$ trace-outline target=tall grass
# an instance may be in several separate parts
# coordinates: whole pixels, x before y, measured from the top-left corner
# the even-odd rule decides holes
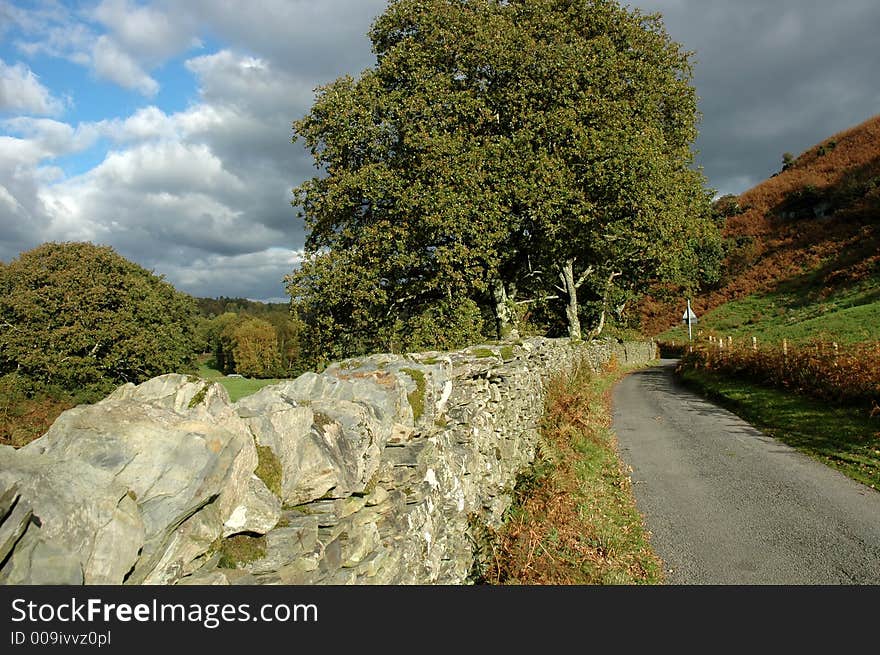
[[[654,584],[662,581],[662,564],[652,550],[632,493],[630,480],[617,455],[616,438],[610,428],[610,388],[623,374],[615,369],[595,376],[585,363],[569,374],[558,377],[548,385],[539,452],[533,467],[522,477],[516,491],[517,499],[504,528],[495,537],[495,562],[484,575],[485,581],[496,584],[579,584]]]

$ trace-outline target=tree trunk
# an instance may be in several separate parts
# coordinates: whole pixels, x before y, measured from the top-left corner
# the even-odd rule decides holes
[[[607,281],[605,291],[603,297],[603,304],[599,322],[595,329],[590,333],[590,338],[596,338],[601,335],[605,325],[608,301],[614,279],[620,276],[622,273],[612,272]]]
[[[568,324],[569,337],[573,340],[580,340],[582,337],[581,327],[578,315],[578,307],[577,292],[578,286],[574,278],[574,258],[566,260],[560,273],[564,291],[567,295],[568,299],[565,311]]]
[[[492,289],[496,321],[497,336],[499,340],[508,339],[510,338],[515,339],[519,337],[517,328],[514,322],[512,304],[509,299],[505,283],[501,280],[494,280]]]
[[[591,334],[591,338],[598,338],[601,334],[604,328],[605,323],[606,319],[606,310],[604,307],[601,312],[600,317],[598,324]]]

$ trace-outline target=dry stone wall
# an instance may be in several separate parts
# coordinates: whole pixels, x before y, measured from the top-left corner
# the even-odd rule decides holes
[[[19,450],[0,446],[0,582],[8,584],[459,584],[470,582],[481,529],[500,526],[517,478],[534,458],[546,380],[582,362],[596,370],[613,356],[623,363],[645,363],[657,357],[655,344],[602,341],[575,345],[566,340],[531,338],[514,344],[479,346],[456,352],[374,356],[336,363],[320,374],[309,373],[232,403],[222,386],[179,375],[166,375],[137,386],[127,384],[99,403],[65,411],[44,436]]]

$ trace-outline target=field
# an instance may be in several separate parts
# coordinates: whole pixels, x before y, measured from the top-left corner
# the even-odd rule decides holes
[[[279,379],[260,379],[226,376],[221,372],[210,366],[210,360],[203,359],[199,364],[198,375],[204,379],[213,382],[218,382],[225,388],[229,395],[232,402],[235,402],[241,398],[255,393],[264,387],[283,381]]]

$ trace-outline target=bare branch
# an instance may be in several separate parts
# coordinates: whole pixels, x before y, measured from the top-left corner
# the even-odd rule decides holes
[[[525,305],[534,303],[539,302],[551,300],[559,300],[561,296],[555,295],[550,296],[546,296],[539,298],[532,299],[528,300],[518,301],[514,304],[519,305]]]
[[[578,280],[575,284],[575,289],[579,289],[590,275],[594,272],[594,268],[591,264],[585,270],[578,279]]]

